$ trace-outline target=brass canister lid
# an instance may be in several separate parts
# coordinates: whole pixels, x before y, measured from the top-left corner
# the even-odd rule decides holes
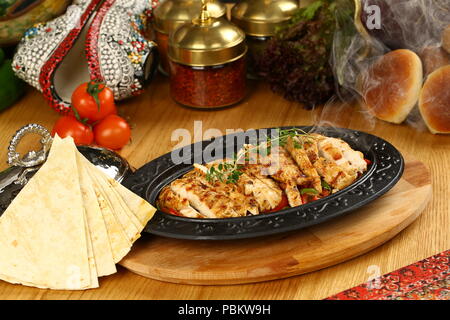
[[[246,34],[253,36],[274,36],[277,27],[282,25],[288,21],[299,7],[299,0],[244,0],[234,6],[231,12],[231,21],[243,29]]]
[[[168,35],[178,27],[186,23],[190,22],[199,15],[202,7],[202,0],[165,0],[156,8],[153,14],[154,16],[153,24],[155,29],[160,32]],[[218,18],[224,16],[226,13],[226,6],[217,0],[211,0],[206,3],[208,12],[209,12],[211,17]]]
[[[212,18],[204,6],[199,17],[193,20],[192,23],[183,25],[170,35],[168,53],[169,59],[175,62],[191,66],[210,66],[219,65],[237,60],[246,54],[247,48],[245,41],[245,33],[236,26],[228,21],[224,18]]]

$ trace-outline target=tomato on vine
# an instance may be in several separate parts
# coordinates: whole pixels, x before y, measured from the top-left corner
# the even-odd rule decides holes
[[[112,91],[102,83],[93,81],[83,83],[76,88],[72,95],[71,101],[74,114],[81,120],[88,119],[89,124],[103,119],[112,114],[116,114],[117,110],[114,101],[114,95]]]
[[[94,138],[96,143],[100,146],[114,150],[120,149],[128,143],[130,139],[131,135],[131,129],[126,120],[118,116],[113,114],[108,116],[104,119],[97,123],[94,127]]]
[[[64,138],[70,136],[73,138],[76,145],[88,145],[92,144],[94,139],[94,135],[91,127],[79,121],[73,116],[61,116],[56,122],[51,133],[53,137],[57,133],[59,137]]]

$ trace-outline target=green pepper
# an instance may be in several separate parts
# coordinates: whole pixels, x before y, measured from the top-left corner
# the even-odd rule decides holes
[[[301,195],[308,194],[316,195],[320,193],[315,189],[313,188],[304,188],[300,190]]]
[[[5,59],[4,51],[0,47],[0,111],[4,110],[12,105],[24,94],[25,90],[25,85],[23,81],[16,77],[13,71],[11,66],[12,62],[10,59]]]

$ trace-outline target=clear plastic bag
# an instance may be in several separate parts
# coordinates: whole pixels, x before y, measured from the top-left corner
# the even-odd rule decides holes
[[[423,114],[419,113],[418,103],[423,85],[431,72],[450,63],[450,53],[441,48],[443,32],[450,24],[450,0],[336,0],[336,14],[338,27],[335,33],[331,60],[335,77],[338,96],[342,101],[347,102],[357,99],[361,101],[368,121],[368,126],[373,126],[376,118],[396,123],[405,122],[421,130],[426,130]],[[450,102],[445,106],[450,93],[444,88],[436,93],[442,105],[436,109],[439,114],[434,116],[447,118],[449,123],[446,127],[450,129]],[[406,118],[397,115],[383,119],[374,109],[378,108],[377,103],[383,112],[388,108],[396,108],[405,110],[393,110],[393,112],[406,113]],[[325,121],[326,115],[331,113],[327,108],[335,108],[335,103],[331,106],[325,106],[318,121]],[[376,94],[375,107],[370,108],[369,93]],[[419,83],[413,79],[419,79],[419,71],[422,72]],[[423,67],[423,71],[419,69],[420,62]],[[406,104],[412,105],[411,109]],[[418,61],[419,65],[414,65]]]

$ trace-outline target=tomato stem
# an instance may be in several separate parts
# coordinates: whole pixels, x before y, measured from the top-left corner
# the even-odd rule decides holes
[[[88,123],[89,119],[87,118],[82,119],[79,114],[76,108],[71,105],[70,106],[71,108],[77,121],[78,121],[83,124],[91,128],[92,130],[92,125],[91,125]]]
[[[98,112],[100,112],[100,108],[99,93],[103,91],[105,87],[105,86],[102,82],[90,81],[87,86],[87,90],[86,90],[89,95],[92,96],[96,103],[98,108]]]
[[[70,105],[71,108],[73,112],[75,117],[78,121],[82,122],[82,120],[76,108],[72,105]]]

